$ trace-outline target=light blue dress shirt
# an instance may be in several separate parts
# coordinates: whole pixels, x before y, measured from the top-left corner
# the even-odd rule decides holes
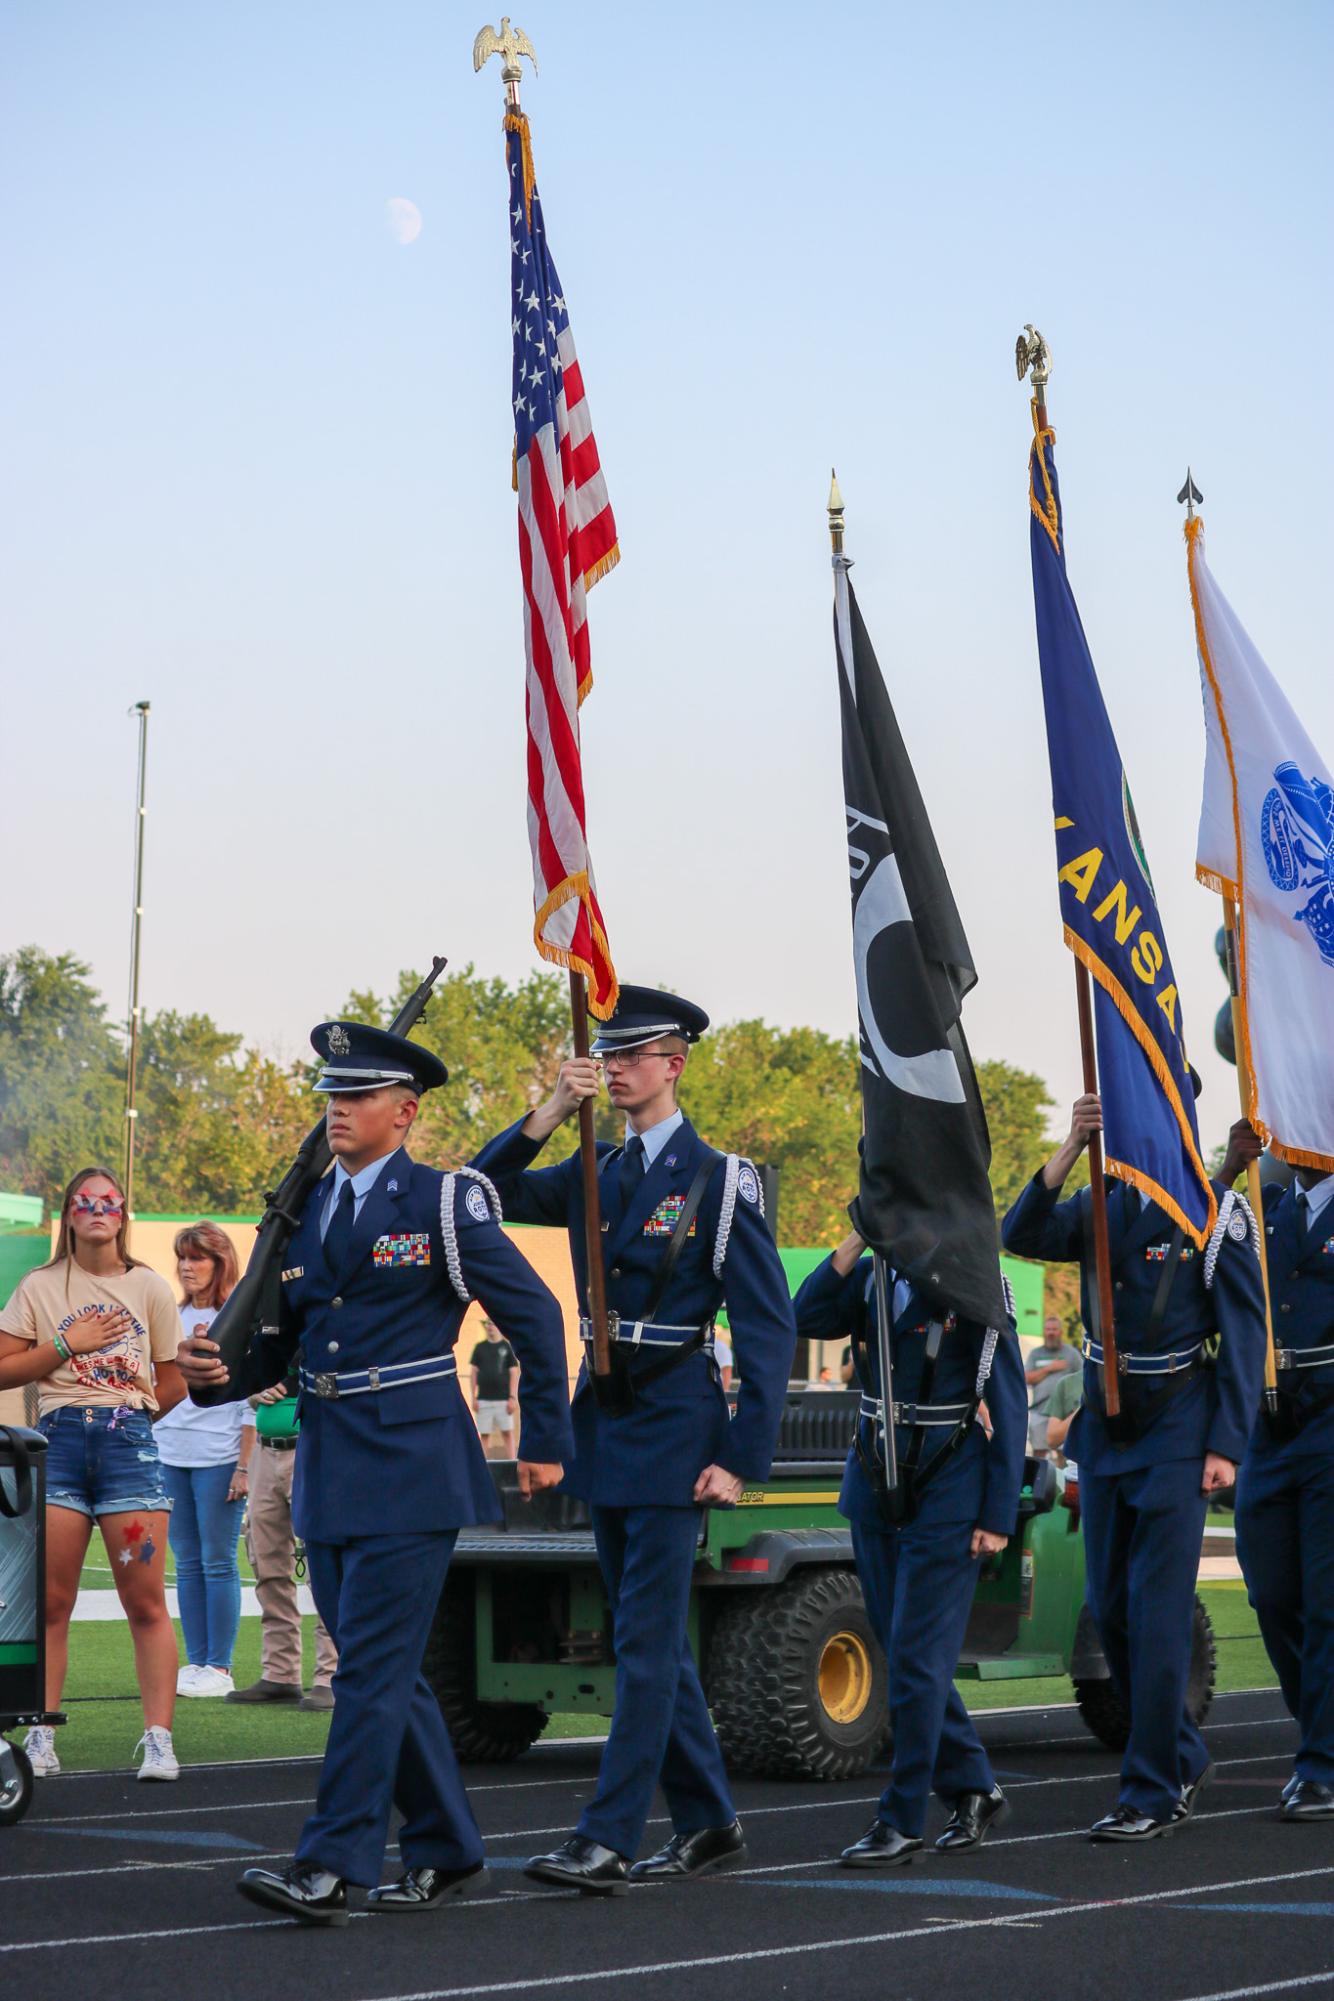
[[[372,1162],[350,1177],[340,1161],[335,1164],[332,1190],[326,1202],[320,1225],[321,1240],[325,1237],[344,1184],[350,1180],[354,1194],[354,1223],[359,1218],[364,1202],[392,1155],[386,1155]]]
[[[665,1119],[637,1135],[644,1145],[644,1169],[647,1173],[670,1138],[684,1122],[684,1115],[678,1108]],[[627,1142],[634,1132],[634,1127],[627,1120],[626,1133]]]

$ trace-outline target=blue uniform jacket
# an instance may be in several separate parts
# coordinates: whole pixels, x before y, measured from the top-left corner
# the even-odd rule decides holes
[[[1295,1184],[1286,1189],[1270,1183],[1263,1190],[1267,1261],[1275,1348],[1308,1349],[1334,1344],[1334,1204],[1325,1205],[1309,1234]],[[1334,1448],[1334,1406],[1334,1402],[1308,1421],[1294,1439],[1276,1442],[1264,1421],[1256,1423],[1250,1450],[1268,1459],[1293,1459],[1328,1455]],[[1320,1366],[1281,1373],[1278,1379],[1284,1391],[1296,1394],[1300,1404],[1308,1404],[1334,1390],[1334,1359]]]
[[[325,1260],[319,1222],[331,1188],[328,1176],[312,1192],[286,1252],[279,1334],[254,1339],[228,1388],[234,1400],[271,1386],[298,1364],[316,1372],[345,1372],[451,1353],[467,1308],[450,1277],[441,1217],[443,1175],[400,1150],[388,1160],[364,1202],[341,1267],[332,1271]],[[324,1542],[456,1528],[502,1515],[478,1438],[456,1375],[402,1388],[329,1400],[303,1392],[297,1405],[302,1424],[294,1471],[293,1520],[299,1535]],[[452,1215],[459,1270],[466,1286],[502,1330],[519,1357],[524,1458],[531,1461],[570,1462],[572,1447],[562,1315],[556,1300],[495,1222],[480,1183],[462,1175],[455,1178]]]
[[[1015,1532],[1019,1496],[1023,1485],[1027,1426],[1027,1389],[1013,1322],[1000,1333],[984,1395],[993,1427],[990,1440],[977,1422],[965,1442],[929,1486],[933,1510],[947,1504],[952,1518],[966,1518],[991,1533],[1008,1537]],[[811,1339],[849,1338],[856,1327],[865,1328],[866,1359],[872,1381],[860,1383],[867,1395],[879,1396],[873,1261],[867,1254],[843,1277],[834,1268],[832,1256],[808,1275],[795,1298],[798,1334]],[[945,1333],[936,1367],[930,1401],[943,1404],[966,1403],[973,1395],[986,1332],[980,1322],[963,1319]],[[915,1290],[890,1331],[895,1400],[910,1403],[918,1395],[931,1308]],[[846,1519],[884,1526],[885,1506],[867,1474],[854,1444],[848,1455],[839,1507]],[[925,1468],[949,1440],[950,1432],[932,1427],[926,1431],[919,1466]],[[910,1426],[896,1426],[896,1447],[901,1464],[912,1436]],[[876,1452],[873,1420],[859,1419],[864,1448]],[[892,1298],[894,1277],[887,1275]]]
[[[742,1387],[732,1423],[715,1364],[703,1351],[694,1354],[644,1389],[632,1412],[612,1417],[597,1407],[582,1369],[574,1396],[575,1462],[564,1484],[566,1490],[603,1506],[690,1505],[696,1476],[714,1462],[749,1482],[768,1477],[794,1355],[796,1334],[785,1274],[762,1215],[758,1179],[747,1164],[741,1173],[720,1276],[714,1270],[724,1189],[724,1164],[719,1158],[655,1319],[662,1325],[700,1327],[725,1303]],[[645,1314],[677,1213],[708,1151],[685,1119],[643,1177],[625,1214],[621,1214],[617,1172],[622,1148],[599,1144],[599,1170],[608,1304],[626,1323]],[[579,1304],[587,1312],[584,1207],[579,1153],[550,1168],[531,1169],[541,1144],[523,1135],[520,1121],[486,1145],[473,1162],[494,1181],[512,1221],[567,1226]],[[633,1366],[642,1370],[665,1353],[661,1348],[643,1351]]]
[[[1100,1412],[1101,1370],[1085,1362],[1084,1402],[1070,1429],[1067,1454],[1091,1474],[1125,1472],[1214,1452],[1236,1463],[1242,1459],[1256,1410],[1263,1375],[1265,1328],[1260,1268],[1251,1243],[1223,1235],[1211,1290],[1204,1287],[1204,1256],[1187,1240],[1159,1333],[1150,1350],[1145,1345],[1152,1307],[1175,1226],[1155,1203],[1143,1203],[1128,1185],[1108,1176],[1106,1183],[1116,1342],[1120,1354],[1167,1354],[1220,1335],[1216,1366],[1204,1368],[1164,1406],[1140,1438],[1119,1448],[1112,1442]],[[1025,1187],[1002,1225],[1002,1244],[1009,1253],[1037,1259],[1081,1262],[1081,1309],[1086,1327],[1091,1326],[1090,1288],[1094,1283],[1090,1189],[1065,1200],[1043,1184],[1040,1173]],[[1141,1377],[1132,1393],[1153,1397],[1166,1386],[1166,1376]]]

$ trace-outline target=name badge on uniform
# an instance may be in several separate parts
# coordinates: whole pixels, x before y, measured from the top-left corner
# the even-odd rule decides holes
[[[644,1225],[643,1234],[649,1237],[670,1237],[674,1232],[685,1205],[685,1195],[673,1194],[663,1199],[652,1212]],[[687,1237],[695,1237],[697,1218],[692,1218],[687,1233]]]
[[[373,1264],[378,1268],[425,1267],[431,1263],[429,1233],[403,1233],[382,1235],[372,1247]]]
[[[304,1266],[300,1265],[281,1271],[281,1282],[286,1283],[301,1278],[304,1274]]]

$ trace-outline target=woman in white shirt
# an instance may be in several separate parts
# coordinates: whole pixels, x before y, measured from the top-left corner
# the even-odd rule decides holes
[[[172,1507],[169,1537],[175,1561],[179,1612],[187,1659],[178,1676],[177,1693],[184,1697],[224,1696],[234,1688],[230,1665],[240,1618],[241,1589],[237,1548],[248,1488],[248,1463],[254,1441],[254,1412],[246,1401],[204,1409],[185,1399],[162,1421],[155,1432]],[[178,1233],[173,1246],[182,1293],[180,1316],[185,1335],[207,1328],[234,1287],[239,1273],[236,1254],[228,1236],[216,1225],[202,1221]]]

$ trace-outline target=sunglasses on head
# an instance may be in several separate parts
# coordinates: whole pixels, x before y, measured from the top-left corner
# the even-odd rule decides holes
[[[116,1197],[104,1198],[90,1198],[80,1194],[73,1198],[70,1206],[72,1212],[81,1216],[120,1215],[124,1206],[122,1200]]]

